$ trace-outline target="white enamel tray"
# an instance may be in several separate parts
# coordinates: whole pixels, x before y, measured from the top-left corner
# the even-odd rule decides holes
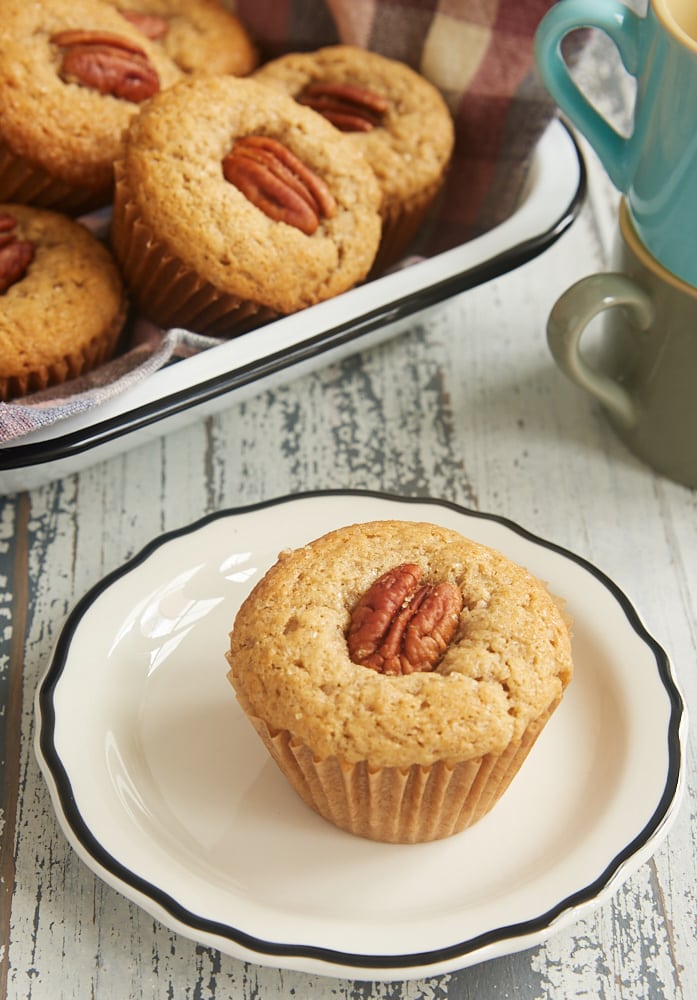
[[[80,600],[65,626],[37,695],[37,754],[60,824],[79,856],[102,879],[175,931],[248,962],[363,979],[406,979],[442,973],[538,943],[604,901],[656,848],[674,815],[682,786],[685,715],[668,659],[617,586],[588,562],[503,520],[444,503],[353,492],[330,492],[286,498],[239,510],[225,511],[158,539]],[[378,518],[428,520],[454,528],[525,565],[565,600],[574,623],[575,676],[561,704],[508,792],[489,815],[464,833],[437,843],[411,846],[372,843],[338,830],[307,808],[285,782],[239,709],[226,676],[227,635],[240,602],[284,547],[299,545],[339,525]]]
[[[98,407],[0,447],[0,495],[30,489],[83,468],[222,409],[279,383],[397,335],[414,324],[415,318],[446,299],[515,269],[550,247],[575,219],[585,196],[586,174],[580,151],[568,130],[556,119],[552,121],[536,147],[527,182],[518,208],[506,221],[485,234],[462,245],[365,284],[328,301],[279,320],[154,373],[146,381]]]

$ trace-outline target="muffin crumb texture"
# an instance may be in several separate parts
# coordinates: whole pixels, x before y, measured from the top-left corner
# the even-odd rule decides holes
[[[224,312],[224,322],[234,329],[236,309],[243,303],[285,315],[347,290],[368,274],[380,239],[379,192],[375,177],[361,155],[340,132],[313,111],[249,78],[197,76],[182,82],[151,99],[125,134],[123,153],[116,166],[113,242],[117,257],[138,305],[158,325],[187,325],[190,316],[168,310],[179,302],[199,308],[201,316],[225,295],[235,307]],[[332,193],[331,212],[319,212],[312,236],[261,209],[260,200],[224,175],[237,139],[250,137],[291,154]],[[196,296],[191,294],[191,275],[201,281]],[[193,329],[206,329],[204,318],[194,318]],[[244,157],[248,176],[255,163]],[[173,276],[179,266],[179,283]]]
[[[67,381],[93,369],[112,356],[126,319],[127,302],[122,280],[111,254],[85,227],[59,213],[18,204],[0,204],[0,399],[7,400]]]
[[[284,731],[312,749],[315,759],[337,758],[352,763],[367,761],[370,767],[407,767],[445,761],[449,765],[503,752],[558,703],[573,674],[569,632],[560,604],[532,574],[497,552],[440,526],[416,522],[386,521],[353,525],[333,532],[301,548],[283,553],[240,608],[230,638],[229,677],[246,712],[264,720],[271,734]],[[406,562],[420,566],[425,583],[453,585],[462,594],[462,607],[452,639],[433,669],[392,676],[351,661],[346,638],[354,608],[380,575]]]

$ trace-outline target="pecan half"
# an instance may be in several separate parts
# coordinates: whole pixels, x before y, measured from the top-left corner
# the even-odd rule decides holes
[[[4,294],[9,287],[23,278],[34,256],[34,246],[30,241],[17,239],[15,233],[17,222],[9,213],[0,213],[0,294]]]
[[[435,584],[420,584],[422,572],[418,564],[404,563],[380,576],[359,600],[352,613],[346,639],[352,661],[385,674],[404,674],[433,670],[449,646],[456,632],[463,605],[462,595],[458,587],[446,581]]]
[[[146,37],[151,40],[159,40],[165,37],[169,29],[169,23],[167,19],[154,14],[143,13],[131,10],[119,8],[119,12],[121,16],[134,26]]]
[[[159,91],[160,87],[158,75],[143,49],[129,39],[110,32],[75,29],[58,32],[51,36],[50,41],[64,50],[60,68],[60,76],[65,82],[78,84],[132,103],[140,103]]]
[[[293,225],[309,236],[317,230],[321,218],[332,218],[336,213],[336,203],[326,183],[278,140],[260,135],[250,135],[237,140],[222,162],[223,173],[226,179],[235,186],[257,207],[271,219]]]
[[[389,107],[388,101],[382,96],[367,88],[347,83],[316,82],[308,85],[296,98],[298,102],[320,113],[336,127],[343,131],[369,131],[381,124]]]

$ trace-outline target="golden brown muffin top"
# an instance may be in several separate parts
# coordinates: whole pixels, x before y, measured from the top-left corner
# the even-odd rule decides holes
[[[290,53],[267,63],[254,72],[254,78],[285,91],[295,98],[302,94],[308,86],[319,82],[343,85],[356,85],[374,92],[385,100],[387,109],[379,125],[366,132],[350,131],[345,133],[361,150],[375,172],[381,185],[387,208],[393,201],[404,202],[411,196],[440,182],[450,159],[454,143],[454,126],[447,106],[439,91],[422,76],[403,63],[354,46],[337,44],[306,53]]]
[[[363,759],[376,766],[428,765],[438,760],[459,761],[502,750],[561,696],[572,675],[570,640],[564,617],[556,601],[536,578],[501,554],[442,527],[419,522],[385,521],[358,524],[339,529],[301,548],[283,553],[239,609],[230,638],[229,677],[246,712],[263,718],[273,731],[288,730],[321,758],[333,755],[353,763]],[[434,670],[389,676],[350,660],[346,636],[355,605],[379,576],[406,561],[421,566],[426,582],[450,581],[460,590],[464,603],[454,637]]]
[[[22,156],[61,180],[90,188],[109,187],[122,132],[141,105],[75,82],[66,82],[60,75],[65,48],[51,41],[56,34],[68,30],[85,30],[97,33],[107,32],[125,39],[142,50],[157,74],[160,87],[167,87],[181,77],[180,72],[164,53],[109,5],[98,0],[54,0],[28,3],[24,0],[3,0],[0,21],[0,141],[4,141],[15,155]]]
[[[121,278],[109,251],[82,225],[58,213],[17,204],[0,204],[0,228],[7,232],[10,225],[3,225],[1,220],[14,219],[17,225],[11,229],[14,240],[31,243],[34,256],[22,277],[10,285],[0,296],[0,380],[21,377],[23,373],[50,366],[85,347],[109,328],[123,310],[125,300]]]
[[[286,96],[248,78],[194,76],[153,98],[134,120],[125,135],[123,157],[118,168],[142,218],[173,255],[221,291],[257,302],[281,312],[290,312],[343,291],[365,276],[372,262],[380,238],[379,189],[373,173],[353,145],[323,119]],[[291,151],[329,187],[337,208],[332,218],[324,218],[311,236],[292,225],[272,219],[223,175],[222,162],[237,139],[250,135],[272,137]]]
[[[160,44],[168,56],[183,72],[228,73],[241,76],[250,73],[258,64],[258,55],[248,33],[239,19],[218,0],[107,0],[110,4],[118,9],[127,17],[134,15],[154,16],[155,22],[145,22],[143,26],[147,31],[149,23],[153,30],[153,40]]]

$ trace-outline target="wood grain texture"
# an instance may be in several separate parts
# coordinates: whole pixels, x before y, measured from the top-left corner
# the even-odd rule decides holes
[[[320,1000],[557,1000],[571,998],[692,1000],[697,994],[696,918],[697,906],[697,767],[695,737],[689,738],[686,798],[672,831],[654,856],[602,906],[534,948],[447,975],[412,982],[368,983],[295,973],[238,962],[174,934],[92,875],[60,833],[33,755],[33,694],[65,617],[81,594],[160,533],[189,523],[206,513],[308,489],[362,488],[446,499],[506,517],[592,561],[620,585],[673,661],[688,705],[697,705],[697,493],[654,475],[619,443],[597,406],[559,374],[546,347],[544,323],[556,298],[572,281],[607,265],[618,198],[589,153],[590,196],[580,218],[555,247],[515,272],[450,301],[398,339],[247,401],[224,413],[74,476],[25,494],[0,500],[0,728],[3,766],[0,919],[3,936],[1,995],[18,1000],[169,998],[193,1000]]]

